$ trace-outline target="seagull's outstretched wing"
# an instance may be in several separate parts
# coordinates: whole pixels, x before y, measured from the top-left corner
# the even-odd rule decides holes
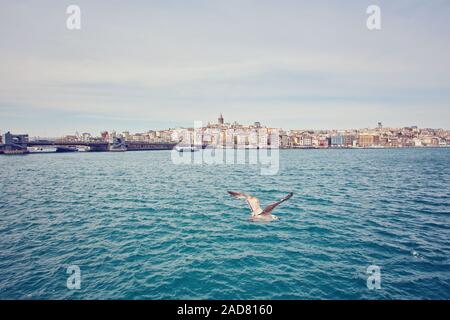
[[[228,192],[229,194],[234,197],[238,199],[247,199],[249,196],[245,194],[237,192],[229,191]]]
[[[292,192],[279,201],[269,205],[266,207],[264,209],[261,213],[261,215],[270,215],[274,208],[283,202],[289,199],[293,196],[293,194]]]
[[[260,208],[260,203],[258,199],[255,197],[241,193],[238,192],[228,191],[229,194],[238,199],[245,199],[248,204],[249,205],[252,212],[252,215],[258,215],[262,213],[263,211],[261,207]]]

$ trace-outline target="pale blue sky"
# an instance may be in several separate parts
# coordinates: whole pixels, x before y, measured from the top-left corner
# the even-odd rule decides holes
[[[178,126],[192,126],[194,120],[215,121],[219,113],[223,113],[226,120],[247,123],[258,121],[273,127],[294,128],[349,128],[373,126],[380,120],[388,126],[450,127],[450,1],[397,0],[383,1],[248,1],[244,0],[164,1],[61,1],[10,1],[0,0],[0,131],[28,132],[33,135],[48,136],[88,131],[97,134],[102,129],[139,131]],[[369,31],[366,27],[366,7],[372,4],[380,5],[382,12],[382,31]],[[82,29],[77,31],[66,30],[66,9],[69,4],[80,5],[82,13]]]

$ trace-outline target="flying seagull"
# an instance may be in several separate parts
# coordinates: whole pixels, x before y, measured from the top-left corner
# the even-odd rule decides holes
[[[293,196],[292,192],[279,201],[271,204],[267,206],[263,209],[260,207],[260,203],[258,198],[238,192],[228,191],[230,195],[238,199],[245,199],[249,206],[252,212],[252,219],[257,220],[270,221],[280,219],[276,216],[272,215],[273,209],[283,202],[289,199]]]

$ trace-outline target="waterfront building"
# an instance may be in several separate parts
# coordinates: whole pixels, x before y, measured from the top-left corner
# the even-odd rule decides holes
[[[277,148],[281,147],[281,143],[280,134],[278,129],[270,129],[269,132],[269,137],[268,146],[269,144],[271,148]]]
[[[345,145],[345,140],[343,135],[339,134],[331,136],[331,146],[334,147],[344,147]]]
[[[291,143],[293,147],[295,147],[300,145],[300,136],[290,134]]]
[[[249,147],[252,148],[257,148],[258,146],[259,138],[258,133],[258,129],[254,128],[253,127],[250,131],[249,138]]]
[[[3,135],[3,136],[2,140],[4,144],[4,146],[2,146],[2,152],[5,154],[21,154],[28,153],[27,146],[28,141],[29,143],[29,139],[28,134],[12,134],[8,132]]]
[[[379,137],[378,135],[368,134],[360,134],[358,138],[358,146],[363,147],[368,147],[375,146],[379,145]]]
[[[63,137],[62,140],[66,142],[76,142],[80,141],[81,137],[78,135],[67,135]]]
[[[13,134],[8,131],[3,135],[2,140],[5,145],[25,145],[29,142],[29,138],[28,134]]]
[[[170,130],[160,130],[158,131],[149,131],[147,134],[149,141],[149,142],[164,143],[172,142],[175,140],[172,140],[172,131]]]
[[[239,130],[239,129],[235,132],[236,140],[236,144],[238,148],[244,148],[248,146],[249,144],[249,134],[244,130]]]
[[[128,141],[143,142],[147,142],[149,140],[147,135],[142,133],[136,133],[132,135],[129,135]],[[126,138],[125,140],[127,140]]]
[[[290,145],[290,140],[286,132],[282,130],[279,130],[278,135],[279,133],[279,144],[280,148],[288,148]]]
[[[422,145],[422,141],[418,138],[414,138],[413,140],[412,138],[413,145],[416,147],[421,147]]]
[[[268,134],[267,129],[265,130],[259,130],[258,133],[258,147],[263,149],[266,148],[267,148],[268,144],[269,135]]]
[[[177,142],[181,141],[183,140],[184,132],[185,129],[179,128],[175,129],[174,128],[171,132],[171,140]]]
[[[300,145],[304,147],[312,147],[314,144],[313,140],[313,136],[312,136],[307,133],[301,136]],[[319,139],[316,139],[316,145],[320,145]]]
[[[365,147],[372,146],[373,140],[373,136],[368,134],[360,134],[358,137],[358,146],[363,147]]]
[[[321,134],[323,135],[318,136],[317,141],[317,146],[321,148],[328,148],[330,145],[330,139],[327,135]]]
[[[194,144],[194,134],[193,129],[186,129],[183,133],[182,138],[182,142],[183,144],[187,144],[189,145]]]
[[[344,136],[343,134],[344,142],[345,143],[343,143],[345,147],[352,147],[354,143],[355,140],[356,142],[356,138],[355,135],[349,134],[345,134]]]
[[[202,145],[203,143],[203,128],[195,128],[193,134],[193,143],[196,145]]]
[[[225,130],[225,147],[228,148],[234,148],[235,144],[234,133],[234,129],[230,129],[232,128]]]

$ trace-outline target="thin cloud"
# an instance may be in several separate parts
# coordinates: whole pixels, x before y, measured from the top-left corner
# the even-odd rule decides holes
[[[448,40],[450,9],[447,1],[381,1],[383,26],[381,31],[371,32],[365,28],[365,5],[359,1],[324,1],[310,2],[288,1],[234,1],[150,2],[78,1],[82,11],[82,31],[68,31],[65,27],[67,1],[42,1],[26,3],[1,3],[0,36],[0,111],[7,115],[0,118],[0,128],[18,127],[28,111],[41,120],[56,111],[63,123],[72,121],[84,131],[100,129],[84,120],[98,116],[104,120],[101,124],[106,129],[123,119],[123,125],[135,131],[131,119],[137,118],[168,127],[198,119],[214,120],[219,112],[227,113],[230,120],[247,121],[259,120],[270,125],[289,128],[302,127],[357,127],[380,121],[402,124],[412,123],[424,126],[449,127],[450,65],[447,61],[450,49]],[[24,130],[39,132],[42,121],[30,122]]]

